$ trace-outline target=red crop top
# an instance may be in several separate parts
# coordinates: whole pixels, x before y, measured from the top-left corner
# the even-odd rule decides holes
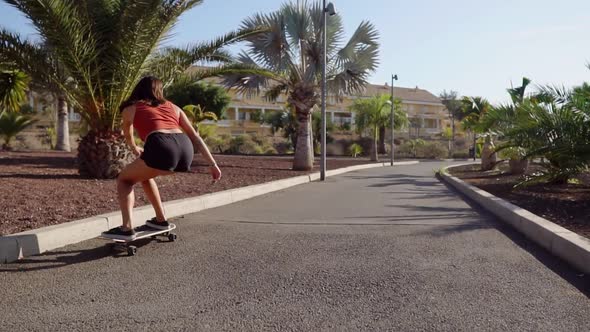
[[[172,103],[168,101],[157,106],[151,106],[142,102],[139,102],[134,105],[136,109],[133,122],[133,127],[136,129],[139,136],[144,142],[147,137],[147,135],[154,131],[164,129],[173,129],[180,128],[180,118],[178,113]]]

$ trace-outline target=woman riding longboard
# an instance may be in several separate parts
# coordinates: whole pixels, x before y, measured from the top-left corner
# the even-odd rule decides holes
[[[165,217],[160,195],[154,177],[170,175],[176,172],[188,172],[192,163],[195,149],[199,151],[210,164],[210,172],[214,181],[221,179],[221,172],[205,143],[191,124],[183,110],[164,98],[162,81],[154,77],[143,77],[134,89],[130,96],[120,107],[123,120],[122,126],[126,142],[138,158],[123,169],[117,179],[118,198],[122,214],[122,226],[114,228],[103,234],[111,238],[129,241],[135,239],[135,232],[132,226],[132,211],[135,199],[133,187],[137,183],[141,183],[147,197],[155,211],[155,217],[145,223],[152,228],[162,230],[168,229],[170,225]],[[144,144],[144,148],[137,146],[134,139],[134,129]]]

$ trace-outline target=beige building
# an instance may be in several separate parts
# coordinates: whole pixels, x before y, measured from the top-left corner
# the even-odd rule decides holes
[[[401,99],[403,110],[407,113],[411,123],[409,127],[397,133],[404,138],[420,137],[425,138],[433,138],[441,134],[445,127],[451,126],[448,115],[440,99],[425,89],[394,87],[394,96]],[[247,134],[270,134],[269,128],[251,120],[256,111],[262,113],[284,111],[284,106],[286,102],[286,95],[281,95],[275,102],[267,101],[261,96],[244,96],[238,93],[234,89],[230,89],[231,102],[226,113],[226,119],[218,121],[219,131],[234,135]],[[350,124],[353,128],[355,121],[355,115],[349,109],[355,99],[360,98],[368,98],[373,96],[391,93],[391,87],[387,85],[375,85],[371,84],[366,87],[365,91],[355,96],[346,95],[338,100],[333,97],[328,97],[326,109],[327,117],[336,125]]]

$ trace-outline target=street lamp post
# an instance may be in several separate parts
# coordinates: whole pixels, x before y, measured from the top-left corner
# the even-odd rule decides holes
[[[390,162],[392,167],[394,164],[394,127],[395,123],[394,118],[395,107],[394,96],[394,80],[398,80],[398,76],[396,75],[392,75],[391,88],[391,133],[390,150],[391,148],[390,155]]]
[[[326,172],[326,84],[326,79],[327,45],[327,16],[332,16],[336,14],[334,6],[331,2],[326,5],[326,0],[323,0],[323,16],[322,20],[323,38],[323,53],[321,65],[322,65],[322,78],[321,101],[321,149],[320,172],[320,180],[325,182]]]

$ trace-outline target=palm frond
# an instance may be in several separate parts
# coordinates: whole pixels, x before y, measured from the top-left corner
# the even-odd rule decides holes
[[[28,76],[22,72],[18,71],[2,71],[0,74],[0,116],[4,111],[17,112],[20,108],[21,103],[25,100],[29,82],[30,80]]]

